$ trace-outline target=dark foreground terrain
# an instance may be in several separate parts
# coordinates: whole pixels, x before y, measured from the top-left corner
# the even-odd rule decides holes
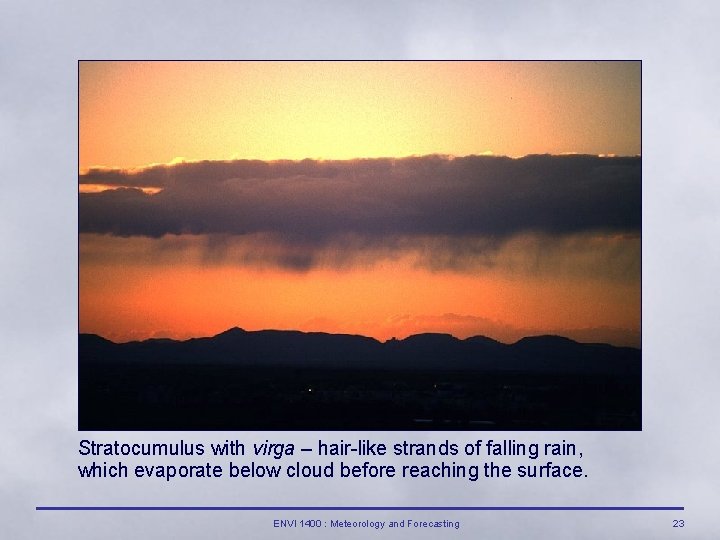
[[[526,338],[509,346],[481,336],[462,340],[443,334],[424,334],[383,343],[361,336],[275,331],[248,332],[235,328],[213,337],[183,341],[155,340],[117,344],[95,335],[79,335],[79,428],[85,430],[438,430],[526,429],[555,430],[641,430],[641,350],[597,344],[582,344],[556,336]]]

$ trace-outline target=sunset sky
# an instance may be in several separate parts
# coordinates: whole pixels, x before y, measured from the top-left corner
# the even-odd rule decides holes
[[[383,340],[423,332],[446,332],[461,337],[483,334],[508,343],[527,335],[561,334],[578,340],[640,346],[640,227],[641,221],[640,62],[80,62],[79,98],[80,188],[80,331],[100,334],[116,341],[162,337],[211,336],[235,325],[250,330],[270,328],[364,334]]]

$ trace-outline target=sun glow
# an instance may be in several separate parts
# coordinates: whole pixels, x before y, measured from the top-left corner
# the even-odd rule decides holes
[[[184,160],[223,160],[237,157],[262,160],[319,158],[339,159],[436,154],[465,155],[485,153],[490,147],[496,155],[520,156],[533,153],[559,153],[567,151],[626,155],[639,154],[639,93],[628,91],[627,84],[639,86],[639,63],[618,62],[597,63],[469,62],[80,62],[80,168],[99,166],[127,168]]]

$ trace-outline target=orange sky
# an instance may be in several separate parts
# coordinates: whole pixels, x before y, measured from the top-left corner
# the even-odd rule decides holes
[[[80,169],[96,166],[128,168],[175,160],[274,159],[393,157],[439,153],[459,156],[489,152],[516,157],[533,153],[577,153],[631,155],[640,154],[640,62],[252,62],[80,62]]]
[[[486,152],[514,156],[536,153],[576,153],[633,155],[640,154],[640,66],[638,62],[565,63],[385,62],[239,62],[80,62],[80,170],[99,167],[123,169],[184,160],[346,158],[434,154],[466,155]],[[560,333],[586,341],[601,340],[640,346],[639,238],[581,235],[542,243],[532,236],[510,239],[493,257],[492,267],[430,268],[420,263],[412,249],[360,258],[345,266],[324,264],[303,271],[239,262],[241,258],[205,256],[201,247],[205,239],[191,238],[179,248],[170,234],[160,238],[114,236],[84,233],[80,235],[80,331],[97,333],[118,341],[159,336],[180,338],[215,334],[235,325],[248,329],[277,328],[357,333],[384,339],[424,331],[450,332],[461,337],[482,333],[509,342],[527,333]],[[244,244],[236,249],[273,249],[272,245]]]

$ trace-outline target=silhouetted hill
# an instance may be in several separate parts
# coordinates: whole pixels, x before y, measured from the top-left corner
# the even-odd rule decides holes
[[[487,371],[583,374],[636,375],[640,372],[640,350],[600,344],[584,344],[559,336],[526,337],[509,346],[481,335],[461,340],[447,334],[425,333],[382,343],[366,336],[277,330],[248,331],[238,328],[233,328],[211,337],[195,338],[184,341],[157,339],[124,343],[115,343],[94,334],[79,334],[79,357],[81,363],[103,363],[225,365],[255,367],[280,367],[345,369]]]
[[[383,343],[365,336],[272,330],[254,331],[232,328],[215,336],[184,340],[152,339],[118,344],[96,335],[79,335],[79,429],[184,429],[260,430],[377,429],[389,430],[568,429],[640,429],[641,407],[641,350],[598,344],[583,344],[558,336],[531,336],[507,345],[482,336],[461,340],[447,334],[421,334]]]

